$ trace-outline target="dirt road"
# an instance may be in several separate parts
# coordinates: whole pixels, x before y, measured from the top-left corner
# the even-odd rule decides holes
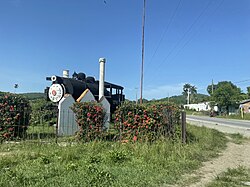
[[[178,184],[174,185],[174,187],[184,186],[193,187],[204,187],[210,182],[214,180],[216,176],[225,171],[229,168],[236,168],[239,166],[244,166],[250,169],[250,139],[244,141],[244,143],[240,144],[236,144],[230,141],[227,145],[227,148],[221,153],[219,157],[203,163],[203,167],[202,167],[193,173],[183,176],[183,180]],[[223,119],[219,122],[209,121],[209,118],[203,119],[198,119],[189,117],[187,119],[187,123],[198,126],[203,126],[215,129],[225,133],[239,133],[246,137],[250,138],[250,130],[247,128],[229,125],[223,122]]]

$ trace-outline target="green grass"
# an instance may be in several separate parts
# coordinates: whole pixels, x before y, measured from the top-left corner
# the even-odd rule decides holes
[[[247,120],[250,120],[250,113],[248,114],[244,114],[243,119],[241,115],[241,114],[224,115],[219,116],[221,115],[219,115],[214,117],[229,119]],[[185,110],[186,114],[189,115],[205,116],[209,116],[210,113],[207,111],[199,111],[189,110]]]
[[[225,172],[216,177],[217,178],[206,187],[237,187],[250,186],[245,184],[247,183],[250,184],[250,169],[248,169],[242,166],[232,169],[229,168],[226,172]]]
[[[28,135],[29,134],[38,133],[55,133],[55,128],[54,126],[44,125],[38,125],[34,126],[29,126],[27,130]]]
[[[246,120],[250,120],[250,114],[244,114],[244,115],[243,119],[240,114],[235,114],[233,115],[220,116],[216,116],[216,117],[229,119],[233,119]]]
[[[235,133],[233,134],[229,134],[227,135],[231,138],[231,142],[232,142],[236,144],[241,144],[246,140],[248,139],[241,134],[239,133]]]
[[[29,126],[27,130],[27,138],[25,139],[38,139],[42,140],[43,139],[47,139],[55,137],[56,135],[55,127],[54,126],[44,125],[39,125],[35,126]]]
[[[186,114],[189,115],[205,116],[209,116],[210,112],[208,111],[201,111],[189,110],[185,109]]]
[[[93,142],[82,144],[64,144],[67,146],[60,146],[57,144],[37,144],[25,142],[17,144],[2,144],[0,147],[0,186],[6,186],[10,187],[19,186],[60,186],[64,187],[73,186],[159,186],[165,184],[172,184],[181,179],[181,174],[188,173],[198,168],[202,162],[218,155],[218,152],[225,148],[227,140],[223,134],[215,130],[202,127],[188,126],[188,142],[185,146],[178,140],[173,141],[167,140],[159,140],[153,143],[131,143],[123,144],[116,142]],[[4,153],[9,153],[4,156]]]

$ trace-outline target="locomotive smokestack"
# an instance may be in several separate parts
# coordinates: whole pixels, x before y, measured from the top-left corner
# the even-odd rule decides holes
[[[104,86],[105,70],[105,65],[106,59],[104,58],[100,58],[99,60],[100,66],[99,81],[99,101],[103,95],[104,97]]]
[[[69,70],[63,70],[63,77],[65,78],[69,78]]]

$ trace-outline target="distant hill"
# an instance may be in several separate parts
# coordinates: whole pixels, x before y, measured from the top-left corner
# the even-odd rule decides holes
[[[6,92],[1,92],[0,90],[0,96],[4,95],[5,93]]]
[[[210,101],[210,96],[205,94],[197,94],[197,103]]]
[[[179,105],[183,105],[186,104],[187,101],[185,96],[183,95],[180,95],[176,96],[172,96],[168,98],[170,99],[166,98],[165,98],[157,100],[158,101],[166,101],[170,100],[168,101],[175,103]],[[204,102],[205,101],[209,101],[209,96],[204,94],[197,94],[196,97],[196,103]]]
[[[33,93],[25,93],[17,94],[23,96],[30,100],[43,99],[45,98],[45,94],[43,93],[38,93],[40,92],[36,93],[37,92]],[[0,91],[0,96],[1,96],[5,94],[9,92],[4,92]]]
[[[25,93],[19,94],[25,97],[30,100],[43,99],[45,98],[45,94],[43,93],[39,93],[41,92],[35,93],[36,92],[32,93]]]

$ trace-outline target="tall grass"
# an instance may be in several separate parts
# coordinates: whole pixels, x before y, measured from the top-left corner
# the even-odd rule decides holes
[[[62,146],[55,144],[36,144],[22,143],[14,145],[6,144],[1,145],[0,149],[0,186],[59,186],[158,186],[164,184],[173,184],[181,178],[181,174],[186,173],[198,168],[202,162],[217,155],[219,151],[226,147],[226,139],[224,135],[216,130],[200,127],[188,126],[188,143],[184,145],[179,139],[173,140],[162,139],[152,143],[129,143],[123,144],[116,142],[93,142],[82,144],[66,144]],[[11,153],[1,157],[1,153]]]
[[[221,118],[231,119],[235,119],[246,120],[250,120],[250,114],[248,113],[246,114],[244,114],[243,118],[242,118],[241,114],[236,114],[224,116],[217,116]]]
[[[217,186],[234,187],[249,186],[250,176],[250,169],[242,166],[238,166],[237,168],[228,168],[227,171],[217,176],[215,180],[207,185],[207,187],[219,187]]]

